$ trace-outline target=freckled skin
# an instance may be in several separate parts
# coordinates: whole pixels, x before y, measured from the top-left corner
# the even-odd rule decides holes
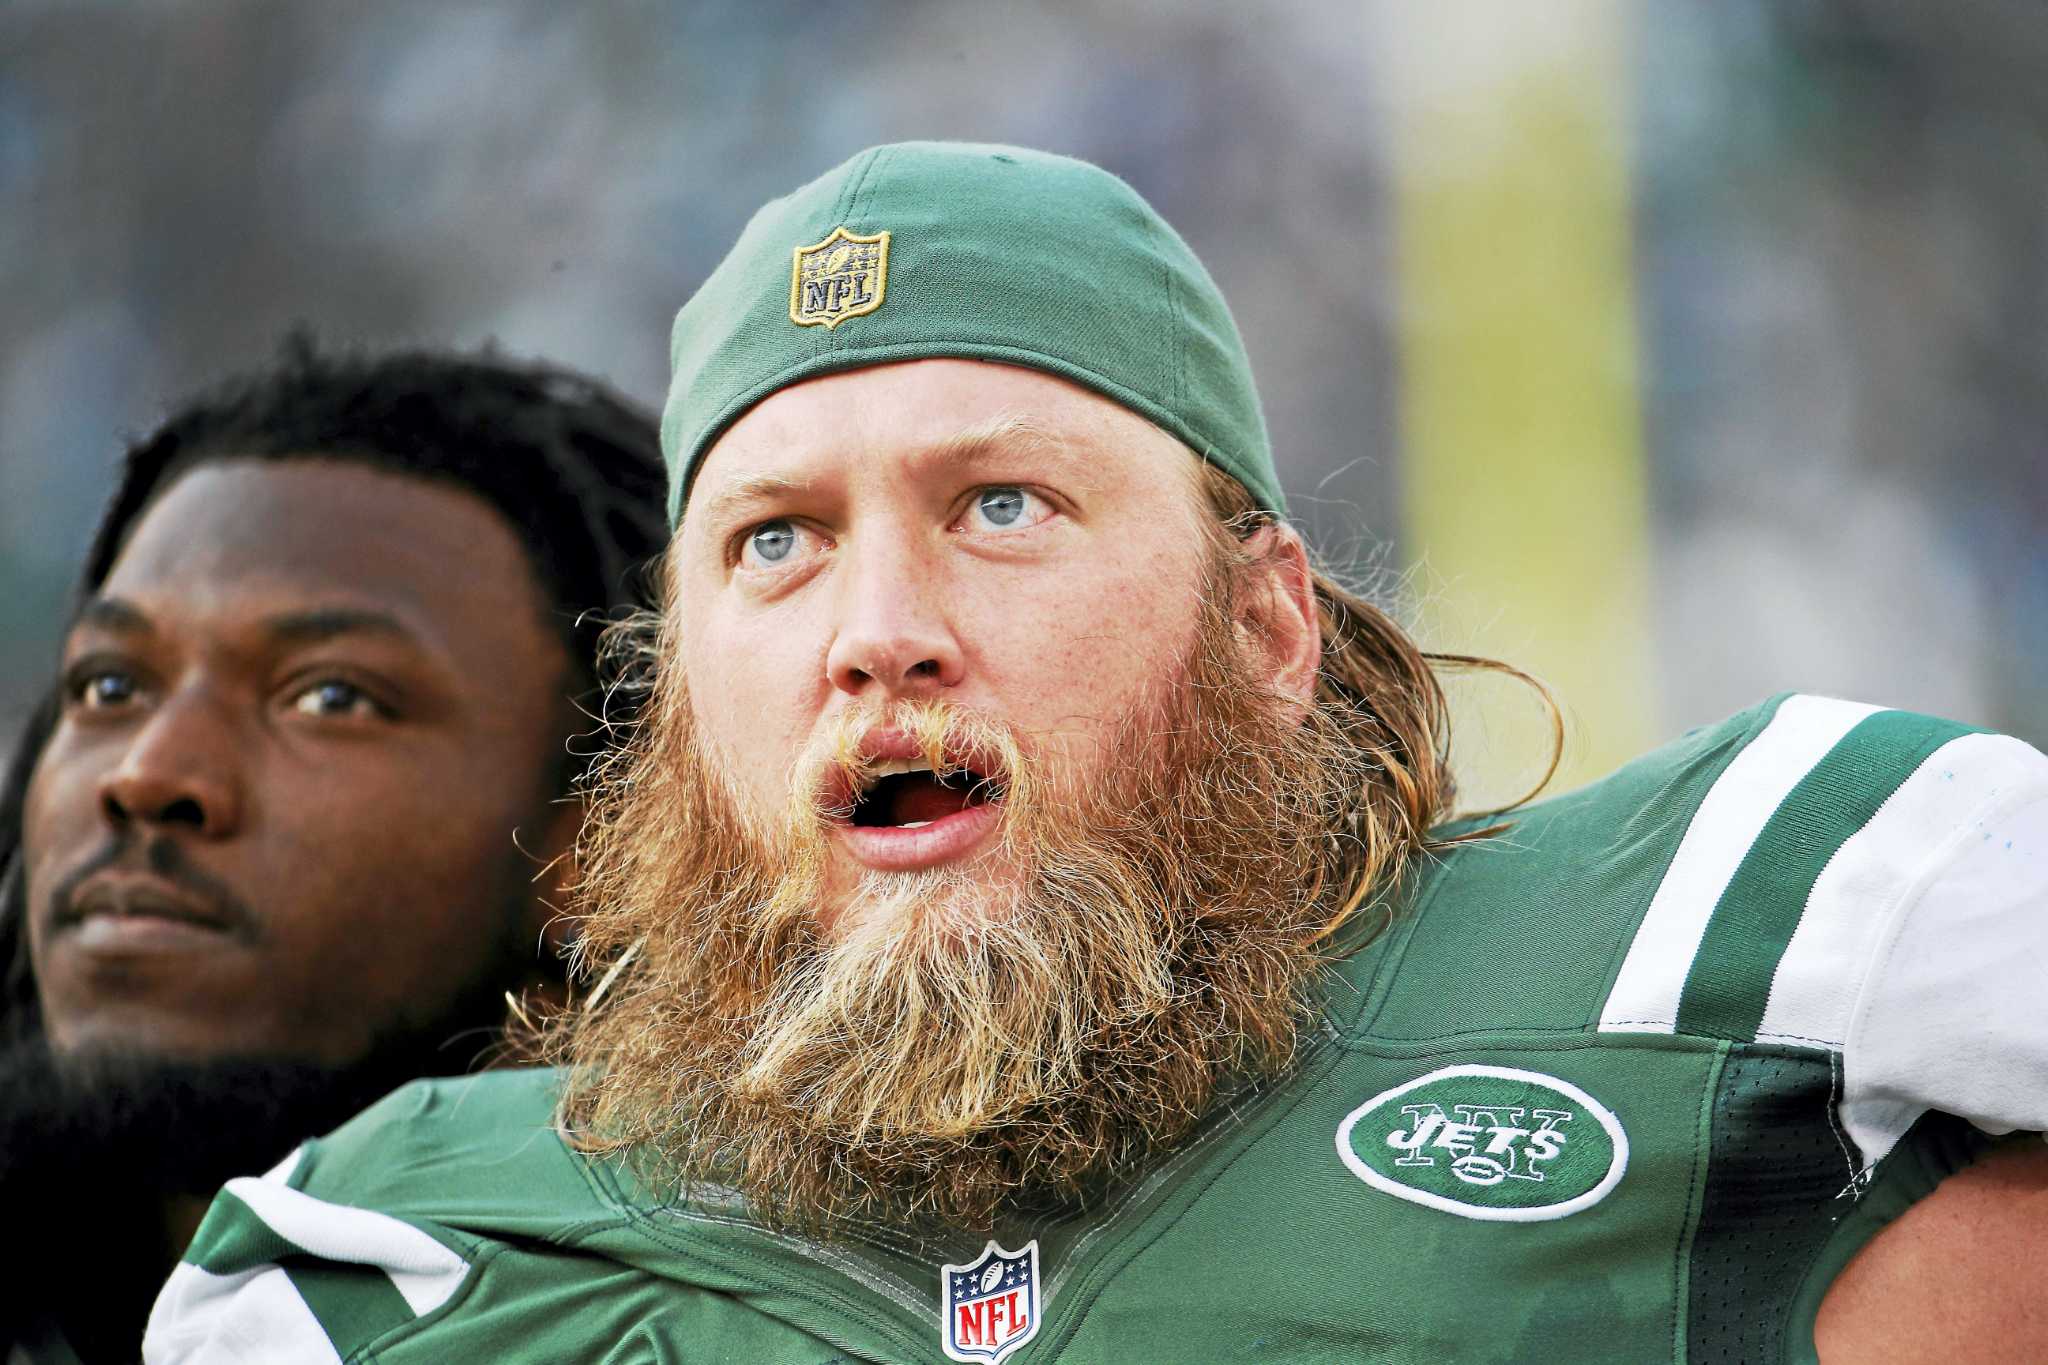
[[[109,668],[134,681],[133,697],[100,709],[70,701],[35,770],[25,810],[30,944],[47,1029],[58,1048],[137,1047],[190,1057],[262,1051],[339,1064],[361,1058],[374,1038],[438,1017],[457,989],[535,949],[541,918],[532,853],[545,858],[574,833],[573,810],[548,803],[565,707],[566,651],[542,618],[540,590],[517,538],[488,504],[457,488],[337,461],[207,463],[178,480],[139,521],[101,591],[142,611],[151,629],[132,634],[81,623],[66,642],[66,667]],[[107,849],[124,823],[139,840],[173,840],[189,865],[226,888],[254,913],[257,933],[188,950],[107,960],[54,924],[53,893],[69,874]],[[281,614],[340,607],[396,617],[408,640],[358,632],[314,642],[281,640],[266,625]]]
[[[1020,730],[1027,747],[1068,757],[1085,773],[1194,636],[1201,555],[1193,462],[1185,448],[1138,416],[1073,384],[1021,367],[947,359],[881,365],[784,388],[748,412],[709,451],[691,492],[672,569],[685,676],[698,720],[761,812],[778,811],[787,799],[790,763],[822,722],[843,709],[902,698],[939,698],[987,711]],[[996,528],[974,514],[980,489],[1016,487],[1035,493],[1022,527]],[[975,460],[942,453],[949,438],[1019,418],[1048,440],[1008,435]],[[782,563],[768,565],[746,551],[754,527],[785,520],[796,534]],[[719,497],[743,479],[780,479],[784,485],[740,507],[721,509]]]

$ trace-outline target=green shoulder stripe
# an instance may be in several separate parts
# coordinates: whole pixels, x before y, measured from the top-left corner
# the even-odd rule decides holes
[[[344,1359],[390,1331],[413,1321],[416,1316],[389,1276],[377,1267],[336,1263],[305,1257],[283,1260],[281,1268],[334,1347]]]
[[[186,1256],[187,1288],[197,1317],[214,1310],[197,1305],[219,1297],[223,1283],[250,1275],[283,1275],[314,1324],[304,1324],[300,1308],[283,1295],[287,1315],[301,1332],[315,1325],[342,1358],[445,1304],[469,1273],[470,1261],[418,1224],[372,1210],[324,1201],[270,1177],[231,1180],[218,1195]]]
[[[1884,803],[1934,751],[1958,737],[1981,730],[1905,711],[1880,711],[1859,722],[1794,787],[1769,818],[1743,858],[1716,905],[1680,995],[1676,1026],[1678,1033],[1753,1042],[1765,1012],[1774,976],[1803,914],[1814,883],[1842,844],[1870,821]]]
[[[216,1196],[182,1259],[216,1276],[229,1276],[304,1253],[303,1248],[278,1233],[229,1188]]]

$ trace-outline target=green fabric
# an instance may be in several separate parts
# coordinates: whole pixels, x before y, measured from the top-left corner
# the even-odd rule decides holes
[[[737,1297],[711,1292],[604,1257],[578,1255],[555,1245],[498,1244],[476,1268],[473,1284],[437,1314],[419,1320],[415,1327],[374,1341],[357,1359],[368,1365],[447,1365],[451,1362],[489,1362],[493,1365],[583,1365],[825,1365],[850,1359],[836,1347],[751,1308]]]
[[[1742,860],[1716,907],[1680,997],[1677,1026],[1680,1032],[1752,1042],[1765,1012],[1777,967],[1794,934],[1815,881],[1846,840],[1858,831],[1931,753],[1959,736],[1975,732],[1971,727],[1908,712],[1880,711],[1859,722],[1786,796]]]
[[[1188,1174],[1179,1207],[1120,1238],[1073,1291],[1092,1296],[1082,1303],[1056,1304],[1047,1329],[1065,1349],[1044,1358],[1080,1361],[1135,1359],[1369,1360],[1398,1362],[1649,1361],[1667,1356],[1672,1259],[1685,1214],[1695,1112],[1712,1057],[1643,1041],[1627,1048],[1522,1036],[1468,1039],[1423,1051],[1357,1039],[1322,1068],[1288,1116],[1257,1144],[1227,1151]],[[1375,1093],[1445,1064],[1504,1061],[1566,1080],[1613,1105],[1636,1150],[1617,1194],[1583,1213],[1542,1223],[1480,1222],[1385,1197],[1330,1164],[1331,1135],[1344,1114]]]
[[[326,1262],[275,1231],[232,1190],[219,1193],[181,1259],[220,1277],[232,1276],[267,1264],[281,1267],[338,1352],[345,1358],[396,1328],[411,1323],[415,1315],[388,1275],[377,1267]]]
[[[228,1276],[299,1253],[302,1249],[274,1231],[231,1191],[223,1191],[214,1199],[181,1259],[215,1275]]]
[[[1017,147],[914,141],[869,149],[762,210],[675,319],[662,441],[670,472],[669,517],[676,522],[704,450],[749,408],[782,387],[836,371],[922,357],[976,358],[1036,368],[1086,386],[1151,420],[1245,484],[1262,507],[1285,511],[1264,421],[1240,336],[1219,289],[1184,241],[1135,191],[1108,172],[1080,161]],[[845,298],[844,284],[866,309],[825,324],[798,325],[797,253],[842,230],[864,238],[887,232],[886,274],[860,269],[821,282],[820,308]]]
[[[401,1088],[331,1135],[309,1144],[289,1183],[314,1197],[354,1206],[391,1211],[470,1260],[479,1251],[478,1239],[447,1231],[466,1227],[487,1228],[493,1238],[571,1241],[583,1228],[562,1226],[560,1190],[572,1190],[592,1180],[585,1165],[566,1149],[554,1130],[551,1089],[538,1081],[545,1073],[500,1070],[457,1082],[421,1082]],[[624,1212],[607,1209],[586,1193],[584,1203],[594,1224],[624,1222]]]
[[[280,1265],[336,1350],[344,1359],[394,1329],[412,1322],[415,1315],[388,1275],[374,1267],[335,1264],[306,1257],[286,1257]]]
[[[1690,814],[1735,756],[1773,718],[1782,698],[1775,698],[1713,727],[1701,729],[1626,766],[1599,784],[1516,813],[1513,831],[1481,857],[1460,856],[1441,868],[1408,922],[1397,927],[1387,980],[1373,1009],[1374,1034],[1389,1039],[1437,1037],[1445,1031],[1579,1030],[1595,1022],[1640,921],[1684,834]]]
[[[1551,1081],[1526,1074],[1502,1075],[1471,1066],[1453,1067],[1394,1089],[1341,1130],[1343,1154],[1390,1192],[1431,1202],[1433,1207],[1517,1216],[1548,1211],[1596,1196],[1617,1163],[1619,1143],[1596,1122],[1579,1122],[1583,1102]],[[1513,1128],[1496,1152],[1480,1149],[1449,1159],[1437,1141],[1454,1124]]]
[[[1706,1317],[1705,1313],[1695,1314],[1691,1293],[1694,1252],[1702,1219],[1716,1111],[1727,1062],[1728,1044],[1719,1045],[1702,1094],[1695,1131],[1694,1164],[1688,1176],[1688,1203],[1676,1257],[1671,1314],[1671,1356],[1676,1362],[1688,1359],[1687,1342],[1696,1317]]]
[[[1812,1314],[1833,1273],[1954,1161],[1925,1123],[1901,1140],[1860,1202],[1832,1118],[1841,1057],[1831,1052],[1670,1033],[1599,1031],[1600,1005],[1706,789],[1776,712],[1773,702],[1680,741],[1611,778],[1528,811],[1505,837],[1453,847],[1422,863],[1383,907],[1391,927],[1334,961],[1323,981],[1324,1017],[1289,1076],[1220,1106],[1197,1138],[1095,1209],[1008,1220],[994,1234],[1008,1250],[1038,1243],[1042,1294],[1039,1333],[1009,1365],[1120,1360],[1624,1362],[1810,1358]],[[972,1262],[984,1237],[861,1226],[824,1245],[760,1230],[729,1200],[660,1208],[619,1165],[574,1156],[551,1128],[557,1073],[528,1070],[410,1086],[308,1151],[291,1181],[316,1198],[388,1211],[467,1251],[472,1269],[445,1307],[379,1337],[357,1358],[403,1365],[442,1360],[664,1362],[940,1362],[940,1265]],[[1370,1147],[1426,1115],[1458,1120],[1511,1172],[1473,1170],[1458,1213],[1411,1197],[1451,1189],[1442,1170],[1393,1192],[1358,1173],[1391,1169]],[[1530,1192],[1557,1172],[1561,1192],[1576,1196],[1623,1154],[1619,1177],[1599,1198],[1560,1214]],[[1529,1134],[1546,1127],[1572,1145],[1545,1158]],[[1627,1148],[1594,1136],[1601,1112],[1611,1117]]]
[[[1690,1360],[1777,1361],[1802,1338],[1810,1341],[1811,1321],[1800,1322],[1790,1310],[1801,1276],[1833,1234],[1835,1220],[1850,1201],[1839,1197],[1856,1175],[1834,1120],[1837,1058],[1831,1054],[1791,1048],[1730,1045],[1714,1089],[1709,1145],[1702,1173],[1701,1205],[1685,1269],[1688,1312],[1685,1348]]]

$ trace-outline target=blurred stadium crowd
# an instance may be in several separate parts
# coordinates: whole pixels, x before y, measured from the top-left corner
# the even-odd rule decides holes
[[[871,142],[931,135],[1026,142],[1093,159],[1121,173],[1187,233],[1238,309],[1296,509],[1328,553],[1405,571],[1426,608],[1435,583],[1460,577],[1401,511],[1418,451],[1403,444],[1403,338],[1432,302],[1403,287],[1388,169],[1400,104],[1418,85],[1483,108],[1503,71],[1552,51],[1508,6],[1458,6],[1447,39],[1415,44],[1403,6],[1326,0],[1275,7],[1166,3],[813,5],[275,4],[12,4],[0,18],[0,609],[0,721],[10,733],[48,676],[67,591],[119,448],[184,390],[266,357],[294,321],[341,342],[499,345],[604,375],[643,400],[661,393],[668,321],[757,202]],[[1591,19],[1620,33],[1632,358],[1650,528],[1646,574],[1651,740],[1790,686],[1924,708],[2036,738],[2048,732],[2048,450],[2048,199],[2048,89],[2039,80],[2048,32],[2023,0],[1640,3],[1542,6],[1544,28]],[[1539,628],[1482,598],[1483,645],[1510,656]],[[1452,154],[1423,167],[1448,185],[1470,172]]]

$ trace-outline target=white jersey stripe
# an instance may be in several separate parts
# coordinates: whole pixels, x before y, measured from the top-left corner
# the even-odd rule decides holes
[[[463,1258],[411,1224],[373,1211],[328,1203],[293,1189],[251,1177],[229,1181],[224,1189],[247,1205],[274,1232],[317,1258],[335,1262],[369,1265],[383,1269],[417,1316],[435,1310],[456,1291],[469,1267]]]
[[[1759,832],[1789,792],[1856,725],[1880,707],[1797,694],[1782,702],[1769,724],[1728,765],[1701,802],[1641,922],[1600,1016],[1600,1031],[1673,1033],[1680,995],[1716,905]]]
[[[258,1178],[263,1181],[274,1184],[283,1185],[287,1184],[303,1158],[306,1150],[303,1143],[290,1152],[268,1171]]]
[[[1846,1042],[1851,1014],[1877,943],[1908,893],[1915,889],[1931,856],[1946,849],[1999,788],[2001,774],[2011,787],[2034,752],[2021,741],[1994,734],[1967,734],[1935,751],[1858,832],[1845,841],[1814,883],[1802,917],[1779,964],[1756,1040],[1838,1049]]]
[[[298,1365],[340,1365],[341,1358],[282,1268],[267,1266],[219,1277],[195,1265],[183,1262],[175,1268],[155,1303],[142,1345],[144,1365],[267,1365],[286,1360]]]
[[[2048,1131],[2048,1050],[2042,1047],[2042,982],[2048,975],[2048,761],[2015,740],[2003,740],[2019,762],[1974,783],[1981,804],[1965,814],[1948,842],[1930,851],[1873,946],[1871,966],[1852,1010],[1842,1051],[1842,1125],[1868,1165],[1879,1162],[1924,1111],[1935,1110],[1962,1118],[1989,1133]]]

